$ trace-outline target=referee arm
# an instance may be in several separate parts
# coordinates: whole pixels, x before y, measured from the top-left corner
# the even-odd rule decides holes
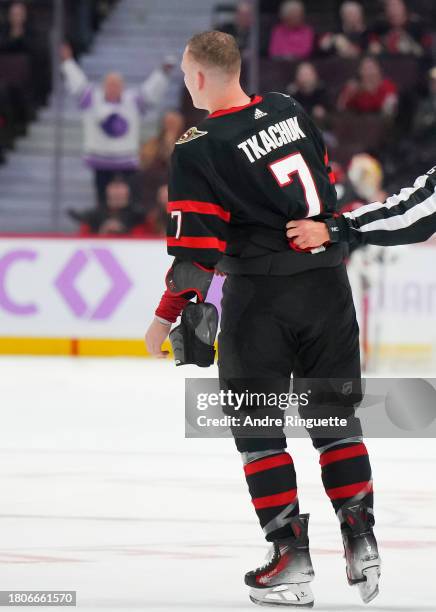
[[[314,248],[330,242],[346,242],[364,245],[369,244],[384,246],[391,246],[424,242],[436,232],[436,166],[429,171],[416,179],[413,187],[402,189],[399,194],[391,196],[384,202],[377,202],[365,205],[354,211],[320,222],[308,220],[290,221],[286,224],[287,232],[287,237],[292,239],[301,248]]]

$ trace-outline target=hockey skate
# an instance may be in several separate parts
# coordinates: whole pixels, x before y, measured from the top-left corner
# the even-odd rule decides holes
[[[313,607],[314,603],[314,597],[309,584],[314,579],[314,574],[309,549],[308,528],[309,514],[303,514],[292,518],[290,524],[295,537],[287,539],[278,540],[274,542],[264,565],[256,570],[248,572],[245,576],[245,582],[250,588],[249,596],[252,602],[261,605]]]
[[[368,603],[378,596],[381,561],[378,551],[377,544],[368,515],[366,508],[362,503],[342,509],[343,520],[347,524],[342,530],[342,535],[345,553],[347,577],[350,585],[358,585],[360,595],[364,603]]]

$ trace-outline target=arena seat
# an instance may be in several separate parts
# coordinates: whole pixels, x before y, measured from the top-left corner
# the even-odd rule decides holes
[[[12,87],[24,87],[28,84],[30,77],[30,63],[29,56],[25,54],[0,54],[0,72],[3,84]]]
[[[295,62],[287,60],[277,59],[261,58],[260,63],[260,91],[264,93],[270,91],[286,91],[286,87],[293,81],[295,74],[296,68],[299,62]]]
[[[363,151],[372,152],[377,152],[380,148],[386,138],[388,126],[385,118],[379,114],[358,114],[345,112],[332,116],[333,130],[337,138],[339,145],[332,152],[335,160],[342,164],[347,164],[352,156]]]
[[[313,63],[332,98],[336,98],[342,88],[349,79],[355,77],[359,62],[358,60],[351,60],[335,57],[326,57],[309,60]],[[271,91],[285,91],[287,86],[292,82],[295,76],[296,69],[299,63],[287,60],[263,58],[260,62],[260,80],[262,92]]]
[[[336,99],[342,88],[350,79],[355,78],[360,60],[346,59],[334,56],[330,57],[327,57],[315,59],[313,62],[319,74],[320,78],[324,83],[332,98]]]
[[[394,81],[397,85],[400,91],[415,87],[419,83],[421,76],[421,68],[418,61],[414,57],[394,56],[384,56],[380,61],[385,75]]]

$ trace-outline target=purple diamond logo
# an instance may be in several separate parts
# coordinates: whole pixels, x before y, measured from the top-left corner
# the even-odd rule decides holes
[[[100,248],[76,251],[57,278],[54,284],[66,303],[77,318],[88,318],[92,320],[105,320],[111,317],[132,287],[132,282],[113,255],[108,249]],[[76,286],[79,276],[93,259],[97,262],[110,280],[112,285],[96,307],[92,310]]]

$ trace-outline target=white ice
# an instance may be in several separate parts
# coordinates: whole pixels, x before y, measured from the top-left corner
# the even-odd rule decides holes
[[[78,609],[90,612],[105,610],[166,612],[175,611],[239,611],[252,609],[242,578],[245,571],[261,563],[266,549],[248,495],[239,459],[231,440],[184,440],[184,376],[214,376],[214,371],[174,367],[172,363],[130,359],[110,360],[2,357],[0,363],[1,426],[0,431],[0,557],[2,590],[77,590]],[[372,440],[367,442],[371,454],[375,484],[377,531],[384,562],[380,596],[369,606],[375,612],[436,611],[435,555],[436,551],[436,446],[434,440]],[[298,471],[301,511],[311,511],[311,545],[316,577],[313,587],[318,611],[353,612],[364,608],[356,589],[347,586],[338,525],[321,485],[317,455],[307,440],[292,441],[291,451]]]

